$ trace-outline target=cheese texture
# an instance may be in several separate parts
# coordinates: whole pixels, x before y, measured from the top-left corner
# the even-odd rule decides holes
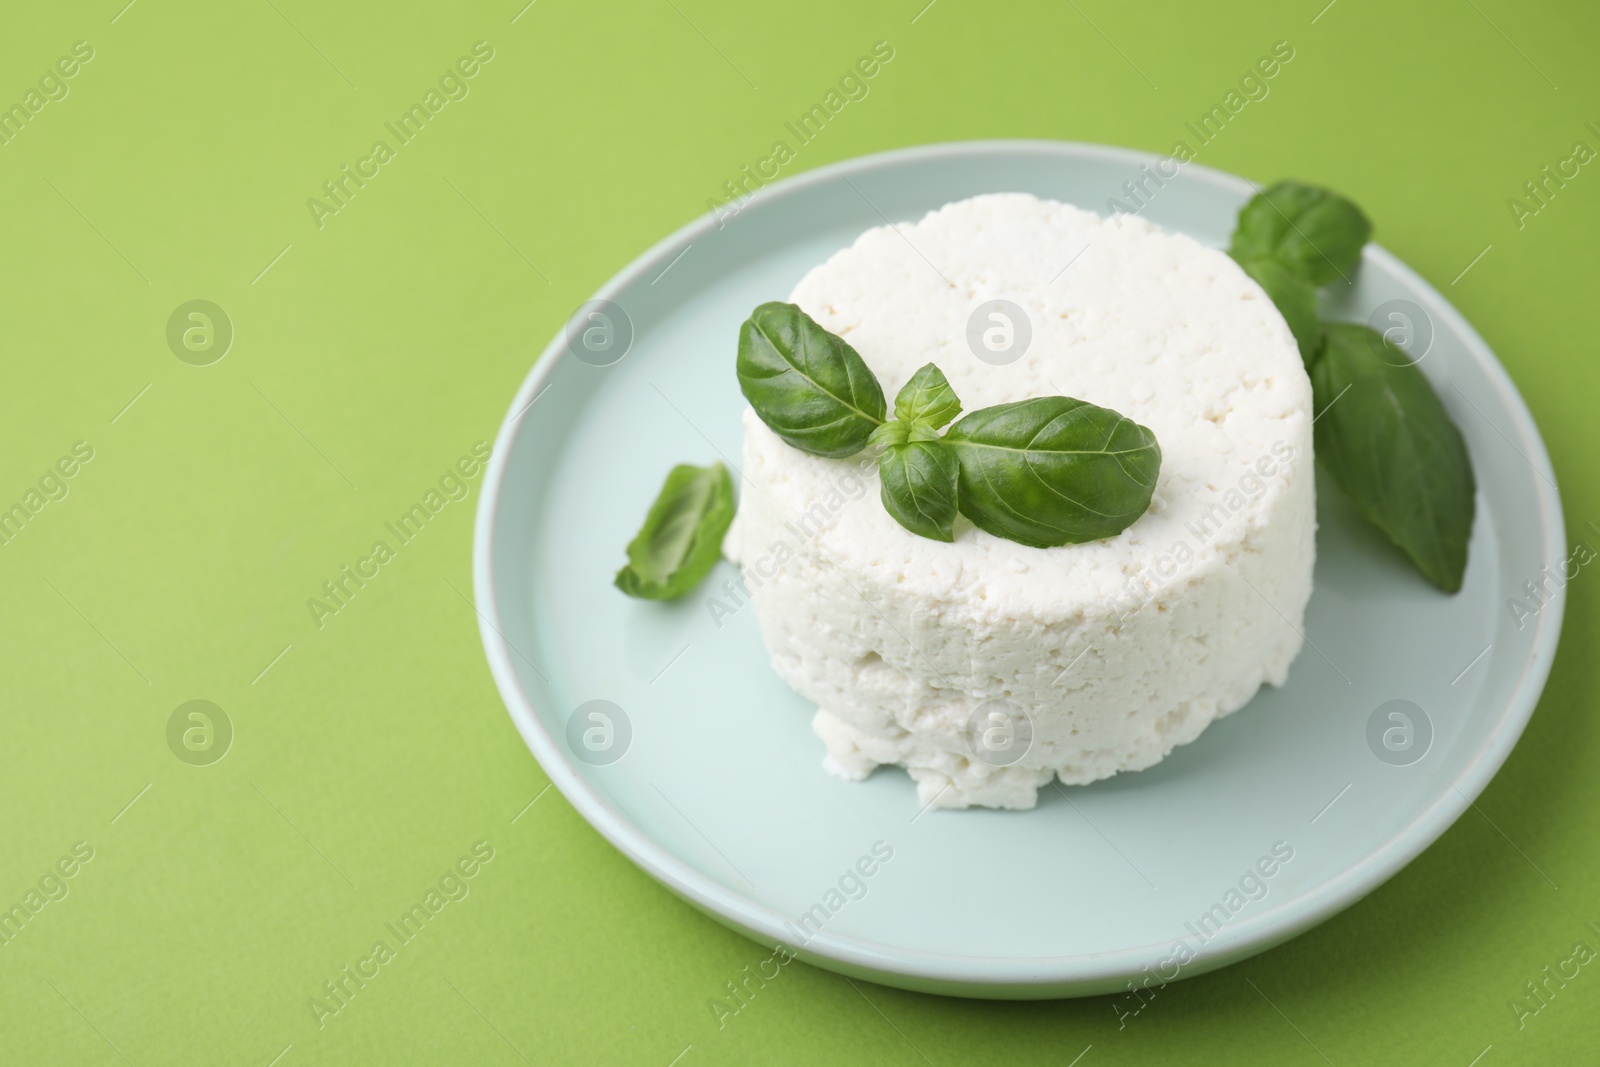
[[[1149,767],[1249,700],[1263,683],[1281,685],[1302,644],[1302,616],[1311,591],[1315,524],[1310,385],[1291,333],[1267,296],[1225,254],[1131,216],[1106,219],[1069,205],[1016,193],[953,202],[913,224],[871,229],[800,280],[790,299],[857,349],[891,399],[917,369],[931,360],[943,370],[967,410],[1038,396],[1067,395],[1115,410],[1154,430],[1163,454],[1151,509],[1119,536],[1042,550],[995,537],[958,518],[953,545],[918,537],[897,524],[883,508],[872,455],[823,460],[786,445],[747,408],[740,507],[723,549],[738,563],[776,672],[817,709],[813,722],[831,772],[859,780],[881,764],[900,764],[916,783],[920,806],[1030,808],[1053,777],[1070,786]]]

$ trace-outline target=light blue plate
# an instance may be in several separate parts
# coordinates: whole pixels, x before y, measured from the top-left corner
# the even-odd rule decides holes
[[[715,621],[708,602],[735,572],[723,563],[699,591],[672,605],[631,601],[610,585],[629,541],[671,464],[740,456],[742,401],[733,372],[737,327],[758,302],[785,298],[804,272],[869,228],[983,192],[1023,191],[1099,209],[1156,156],[1091,145],[986,141],[898,151],[820,169],[764,189],[733,218],[696,221],[645,253],[596,295],[611,303],[550,344],[512,404],[487,472],[475,537],[475,586],[488,662],[517,727],[555,785],[595,828],[639,866],[698,908],[769,946],[782,942],[816,965],[904,988],[987,997],[1041,998],[1121,990],[1144,969],[1168,979],[1201,973],[1266,949],[1337,913],[1391,876],[1439,836],[1482,790],[1524,730],[1555,652],[1565,599],[1558,590],[1534,616],[1515,618],[1506,602],[1564,557],[1561,509],[1547,453],[1522,399],[1482,339],[1434,289],[1380,247],[1368,246],[1355,285],[1324,308],[1327,316],[1397,327],[1468,440],[1481,491],[1464,590],[1442,596],[1354,514],[1327,478],[1319,484],[1318,558],[1303,650],[1287,679],[1150,770],[1066,791],[1046,789],[1036,811],[919,811],[911,781],[892,768],[859,785],[825,775],[809,707],[773,674],[749,608]],[[1222,246],[1251,187],[1244,180],[1190,164],[1144,210],[1155,223]]]

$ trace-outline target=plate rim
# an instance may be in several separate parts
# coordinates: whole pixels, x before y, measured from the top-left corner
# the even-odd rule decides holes
[[[1102,952],[1034,957],[961,955],[894,946],[823,929],[801,945],[793,945],[782,925],[793,920],[701,873],[657,844],[578,775],[555,737],[543,727],[512,663],[494,580],[494,530],[505,485],[507,455],[528,406],[566,357],[565,321],[528,372],[500,424],[481,488],[473,536],[473,580],[479,632],[493,679],[515,725],[546,775],[591,826],[646,873],[700,910],[758,940],[781,942],[821,966],[874,976],[905,987],[994,997],[1078,995],[1073,988],[1127,978],[1174,938]],[[1545,687],[1559,641],[1567,595],[1562,587],[1540,613],[1511,695],[1462,772],[1398,831],[1327,881],[1226,926],[1186,970],[1186,978],[1265,950],[1332,917],[1390,879],[1441,836],[1473,803],[1516,746]],[[1542,477],[1534,480],[1545,563],[1559,562],[1565,543],[1564,515],[1549,455],[1525,400],[1483,337],[1431,284],[1380,245],[1368,243],[1362,259],[1370,258],[1414,286],[1429,311],[1456,329],[1513,418],[1518,447]],[[1034,139],[998,139],[945,142],[899,148],[835,162],[771,183],[747,199],[745,207],[789,196],[813,186],[903,164],[997,154],[1028,154],[1068,159],[1097,158],[1137,166],[1166,158],[1159,153],[1093,143]],[[719,228],[717,217],[705,213],[661,239],[609,279],[589,300],[611,299],[640,279],[649,276],[691,244]],[[1184,175],[1244,195],[1260,190],[1249,179],[1190,162]]]

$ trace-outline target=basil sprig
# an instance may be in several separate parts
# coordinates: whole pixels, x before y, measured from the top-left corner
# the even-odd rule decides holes
[[[700,582],[720,558],[721,544],[735,512],[732,480],[721,462],[707,467],[677,465],[669,473],[638,534],[627,547],[628,563],[616,573],[614,584],[625,593],[636,598],[663,600],[677,598]]]
[[[1428,381],[1404,353],[1376,332],[1360,324],[1316,322],[1316,289],[1353,272],[1373,228],[1357,206],[1333,192],[1295,182],[1281,182],[1251,199],[1241,210],[1229,253],[1272,299],[1295,336],[1313,385],[1315,452],[1363,516],[1385,533],[1435,586],[1452,594],[1462,587],[1475,508],[1475,479],[1465,443]]]
[[[941,435],[940,431],[963,407],[944,374],[931,363],[919,369],[896,396],[893,421],[886,421],[882,392],[854,349],[791,304],[763,303],[741,329],[738,371],[741,385],[758,416],[785,441],[813,454],[838,458],[872,445],[879,447],[880,497],[887,512],[909,531],[929,539],[952,542],[957,513],[993,535],[1040,548],[1102,539],[1118,534],[1145,513],[1151,500],[1162,455],[1152,432],[1113,411],[1067,397],[1038,398],[972,411]]]

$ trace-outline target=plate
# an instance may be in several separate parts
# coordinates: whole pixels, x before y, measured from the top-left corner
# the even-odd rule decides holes
[[[475,588],[488,664],[517,728],[553,783],[606,840],[690,904],[756,940],[832,970],[908,989],[1001,999],[1086,995],[1192,976],[1268,949],[1334,914],[1385,881],[1442,834],[1487,784],[1521,734],[1551,667],[1565,601],[1559,588],[1535,602],[1524,587],[1563,566],[1563,525],[1551,464],[1528,410],[1484,341],[1434,289],[1382,248],[1369,244],[1353,285],[1324,301],[1326,317],[1372,322],[1408,346],[1468,440],[1480,488],[1465,588],[1453,597],[1436,592],[1319,477],[1318,557],[1303,649],[1283,689],[1269,689],[1152,769],[1066,790],[1045,790],[1033,812],[919,810],[911,781],[892,767],[859,784],[827,776],[807,705],[777,678],[725,562],[691,595],[671,605],[629,600],[610,582],[669,466],[740,456],[742,400],[733,371],[737,327],[760,301],[785,298],[803,273],[867,229],[984,192],[1023,191],[1102,210],[1146,166],[1174,172],[1140,209],[1152,222],[1222,247],[1252,186],[1236,176],[1118,148],[1047,142],[977,142],[900,150],[826,167],[766,187],[738,207],[691,223],[638,258],[583,306],[544,352],[510,406],[487,471],[475,529]]]

